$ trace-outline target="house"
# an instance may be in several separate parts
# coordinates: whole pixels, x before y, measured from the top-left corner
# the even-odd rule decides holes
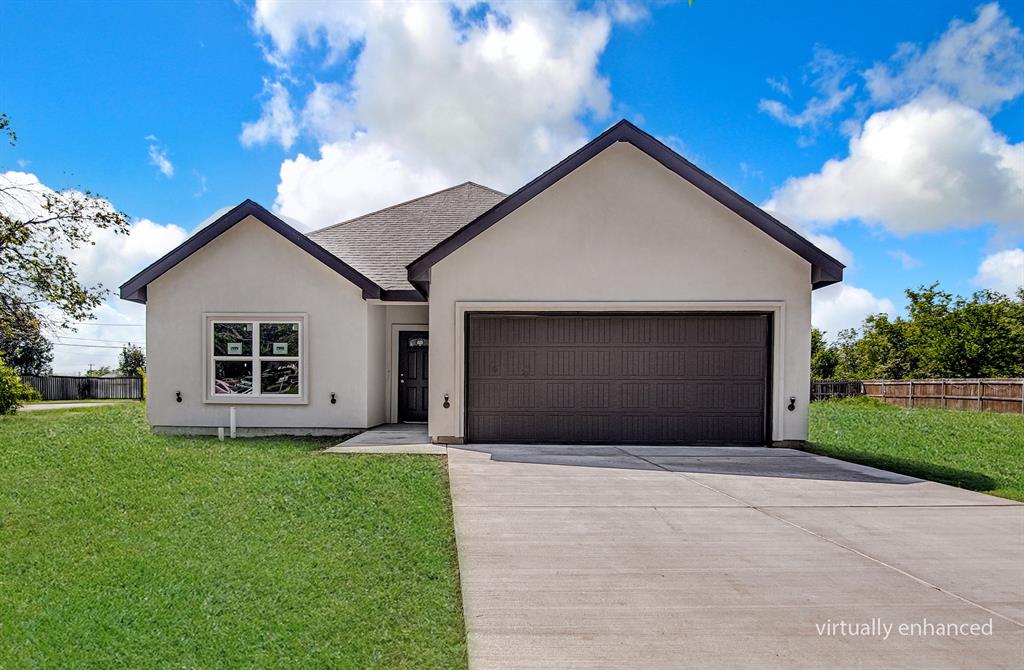
[[[807,438],[811,291],[841,281],[844,265],[634,125],[623,120],[510,196],[470,182],[304,235],[252,201],[243,202],[122,285],[121,298],[147,304],[148,420],[158,431],[211,432],[228,423],[229,407],[235,407],[241,431],[311,434],[344,432],[390,422],[426,421],[433,440],[446,443],[481,442],[753,444],[799,442]]]

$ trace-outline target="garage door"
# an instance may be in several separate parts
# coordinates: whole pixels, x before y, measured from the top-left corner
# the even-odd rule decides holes
[[[616,443],[631,444],[763,444],[768,434],[769,314],[586,314],[469,314],[467,324],[466,403],[466,436],[472,442]]]

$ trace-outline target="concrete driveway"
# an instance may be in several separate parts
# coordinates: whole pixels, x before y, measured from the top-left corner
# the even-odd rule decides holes
[[[792,450],[732,448],[492,446],[449,447],[449,463],[471,668],[689,667],[910,668],[1020,668],[1024,662],[1024,506],[1009,501]]]

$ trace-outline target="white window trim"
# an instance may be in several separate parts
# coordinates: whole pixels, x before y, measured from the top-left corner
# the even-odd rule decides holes
[[[210,404],[274,404],[287,405],[308,404],[308,382],[307,375],[308,345],[308,315],[304,313],[264,313],[252,312],[240,313],[218,312],[203,314],[202,327],[203,353],[203,394],[204,402]],[[262,356],[258,355],[259,331],[259,323],[286,322],[300,322],[299,343],[299,395],[259,394],[213,394],[215,367],[212,349],[213,327],[214,322],[231,322],[254,323],[253,336],[253,350],[251,356],[219,356],[215,360],[231,360],[252,361],[252,368],[254,389],[258,389],[260,381],[258,361],[293,361],[297,358],[293,356]]]

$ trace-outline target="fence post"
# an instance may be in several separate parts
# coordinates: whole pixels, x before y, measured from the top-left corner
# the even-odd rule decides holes
[[[977,407],[978,411],[982,411],[983,407],[982,399],[983,393],[983,386],[981,380],[975,381],[977,393]]]
[[[943,377],[941,384],[942,408],[945,409],[947,408],[947,398],[946,381]]]
[[[909,383],[909,394],[908,407],[913,409],[914,403],[914,382],[912,379]]]

